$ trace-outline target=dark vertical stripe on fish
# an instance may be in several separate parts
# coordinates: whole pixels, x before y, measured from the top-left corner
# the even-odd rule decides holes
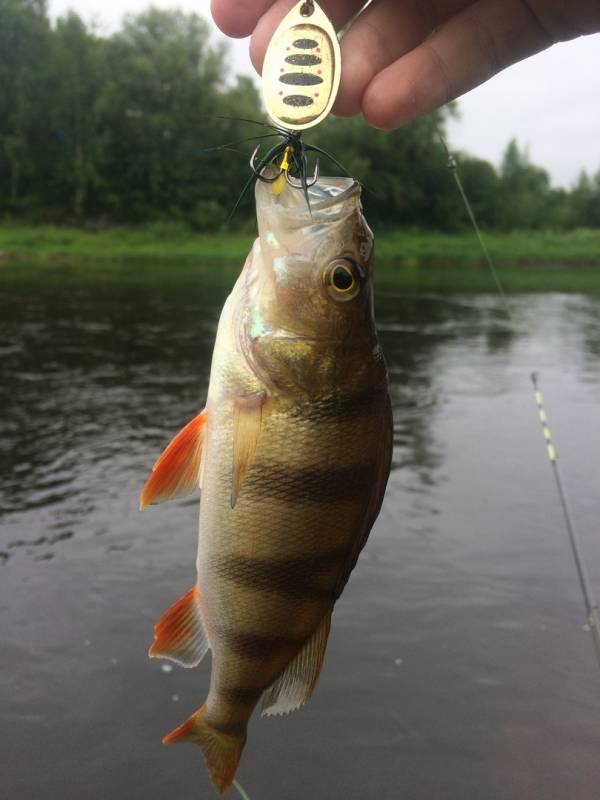
[[[336,420],[342,422],[356,418],[376,408],[382,408],[387,400],[387,391],[378,386],[377,390],[369,389],[365,391],[348,395],[333,395],[319,400],[297,405],[291,411],[292,416],[306,421],[319,422],[330,422]]]
[[[263,688],[259,688],[236,686],[218,686],[217,691],[219,697],[229,704],[234,705],[254,705],[258,700],[263,692]]]
[[[283,650],[296,651],[301,647],[305,640],[275,635],[242,632],[225,627],[216,627],[212,629],[223,644],[233,653],[246,659],[267,659],[279,653]]]
[[[215,575],[239,585],[249,587],[261,591],[270,592],[290,597],[319,599],[327,602],[333,600],[333,585],[336,575],[327,580],[336,566],[344,562],[348,556],[348,547],[345,546],[320,555],[282,559],[268,559],[239,556],[224,556],[211,561],[211,569]],[[325,572],[325,584],[331,583],[331,586],[323,585]]]
[[[246,478],[244,493],[248,496],[271,498],[292,503],[325,503],[353,499],[356,494],[369,491],[374,473],[374,464],[370,462],[343,467],[331,468],[316,468],[310,467],[303,469],[291,467],[281,462],[260,461],[253,464]]]

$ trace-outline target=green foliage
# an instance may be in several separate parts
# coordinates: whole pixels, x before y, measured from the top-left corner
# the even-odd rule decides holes
[[[248,191],[232,222],[228,217],[249,177],[248,157],[257,142],[264,153],[274,138],[257,139],[273,131],[240,119],[263,120],[257,88],[250,78],[229,75],[225,49],[212,43],[208,24],[199,15],[150,7],[138,15],[125,17],[120,31],[109,37],[98,36],[73,11],[50,26],[45,0],[0,0],[0,216],[40,223],[76,224],[91,229],[117,225],[150,225],[169,241],[192,232],[203,234],[232,228],[250,232],[254,226],[253,193]],[[377,228],[420,227],[445,232],[467,230],[469,223],[437,136],[453,106],[395,132],[376,132],[360,119],[330,119],[305,139],[326,150],[366,187],[364,199],[368,219]],[[460,175],[481,226],[499,230],[600,228],[600,175],[583,175],[572,191],[552,188],[546,171],[532,164],[515,141],[509,144],[499,171],[486,161],[463,155],[458,159]],[[339,166],[320,156],[321,174],[339,174]]]
[[[3,275],[9,263],[45,262],[49,266],[61,263],[77,264],[97,262],[117,267],[120,263],[208,261],[232,266],[234,274],[238,274],[252,244],[254,232],[227,231],[227,235],[193,231],[185,221],[166,219],[148,223],[141,227],[112,227],[106,230],[94,230],[77,227],[7,224],[0,225],[0,261]],[[589,265],[600,265],[600,230],[580,229],[566,232],[539,231],[486,233],[486,244],[497,265],[536,265],[536,272],[542,267],[561,269],[566,273],[577,266],[583,270]],[[398,268],[417,268],[485,265],[476,239],[471,229],[461,233],[439,233],[414,229],[379,229],[376,234],[377,276],[388,265]],[[488,270],[485,274],[488,284],[491,279]]]
[[[106,65],[104,57],[104,43],[89,34],[80,18],[71,12],[65,18],[59,19],[52,38],[51,59],[49,66],[53,90],[49,116],[54,142],[49,151],[51,166],[48,177],[45,201],[52,207],[77,220],[82,220],[93,207],[93,194],[102,188],[101,172],[105,155],[106,133],[102,131],[102,92],[106,76]]]
[[[376,132],[358,118],[348,119],[329,119],[314,135],[315,142],[329,152],[363,183],[366,189],[364,200],[367,216],[373,224],[415,225],[424,223],[443,230],[455,228],[460,217],[460,207],[453,189],[449,185],[449,177],[444,154],[437,139],[437,128],[443,124],[443,113],[438,112],[396,131]]]
[[[197,202],[195,206],[191,210],[188,217],[190,226],[194,231],[203,233],[218,230],[226,220],[226,213],[222,206],[214,200],[202,200]]]
[[[23,198],[33,193],[40,166],[40,156],[38,147],[44,147],[47,131],[47,98],[50,87],[44,68],[50,57],[51,33],[44,3],[38,2],[27,2],[23,0],[0,0],[0,213],[9,209],[19,212],[23,207]]]
[[[549,175],[545,170],[530,164],[527,153],[519,150],[517,142],[513,139],[506,149],[501,167],[502,222],[502,227],[509,229],[520,228],[534,229],[548,227],[546,216],[550,191]]]
[[[570,206],[572,213],[572,219],[568,221],[587,227],[600,228],[600,169],[593,178],[590,178],[585,171],[582,172],[578,181],[571,194],[571,201]]]

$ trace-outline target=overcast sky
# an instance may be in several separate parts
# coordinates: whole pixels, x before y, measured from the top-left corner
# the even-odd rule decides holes
[[[582,167],[592,174],[600,169],[600,34],[556,46],[512,67],[460,99],[461,119],[449,124],[450,143],[453,148],[462,149],[498,164],[507,142],[513,137],[528,148],[531,160],[549,170],[555,184],[569,186],[575,181]],[[139,12],[150,3],[145,0],[49,0],[50,13],[53,19],[72,8],[87,22],[94,21],[101,33],[108,34],[118,29],[122,14]],[[208,19],[213,27],[215,39],[223,38],[212,22],[208,8],[208,0],[154,0],[154,5],[162,7],[179,7],[187,11],[195,11]],[[247,40],[230,41],[232,72],[253,73],[248,56]]]

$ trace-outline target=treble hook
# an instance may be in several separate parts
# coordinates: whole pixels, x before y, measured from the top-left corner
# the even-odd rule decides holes
[[[281,168],[276,175],[272,177],[266,177],[262,174],[262,170],[268,165],[264,164],[259,171],[255,165],[256,157],[260,148],[260,145],[258,145],[253,152],[251,156],[249,164],[252,171],[256,178],[261,181],[267,183],[274,183],[278,179],[281,174],[283,170]]]
[[[285,176],[286,180],[290,186],[297,189],[310,188],[316,184],[319,178],[319,164],[318,159],[315,166],[315,171],[312,179],[304,183],[301,179],[296,182],[293,177],[289,174],[289,170],[285,172]]]

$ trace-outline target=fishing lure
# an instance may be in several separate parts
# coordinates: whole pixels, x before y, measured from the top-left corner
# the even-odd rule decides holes
[[[281,136],[281,141],[271,148],[262,158],[258,159],[259,145],[254,151],[250,160],[252,175],[242,191],[240,200],[255,179],[271,183],[274,194],[281,194],[286,184],[304,191],[306,202],[310,208],[308,189],[317,183],[319,175],[318,160],[312,178],[308,180],[308,153],[315,152],[325,156],[344,172],[344,168],[329,153],[314,145],[307,145],[302,139],[302,132],[317,125],[327,117],[337,96],[341,73],[341,53],[336,33],[329,19],[314,0],[301,0],[290,11],[277,28],[268,46],[263,64],[262,91],[266,110],[273,123],[272,130]]]
[[[270,42],[265,55],[262,80],[263,96],[267,112],[276,125],[292,130],[300,131],[315,126],[327,116],[334,102],[339,86],[341,71],[341,55],[337,36],[328,18],[313,0],[301,0],[288,14],[280,24]]]

